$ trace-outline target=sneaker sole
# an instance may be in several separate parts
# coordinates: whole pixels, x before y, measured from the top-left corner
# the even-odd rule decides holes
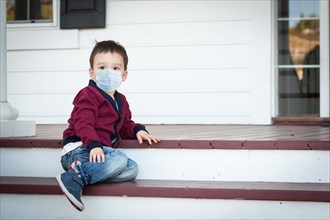
[[[66,188],[61,180],[61,175],[59,174],[56,178],[57,182],[58,182],[61,189],[64,193],[67,198],[74,207],[79,211],[83,211],[84,209],[84,205],[80,202],[71,194],[70,193]]]

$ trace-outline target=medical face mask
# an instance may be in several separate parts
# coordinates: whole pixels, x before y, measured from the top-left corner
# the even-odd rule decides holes
[[[118,89],[122,82],[122,76],[120,71],[110,70],[99,70],[96,75],[96,82],[97,86],[103,90],[108,92],[113,91]]]

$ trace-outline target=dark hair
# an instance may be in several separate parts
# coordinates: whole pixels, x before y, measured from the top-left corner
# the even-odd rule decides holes
[[[111,53],[115,52],[122,56],[124,60],[124,68],[126,71],[128,63],[128,57],[125,48],[117,42],[111,40],[107,40],[107,41],[96,42],[96,43],[91,53],[89,61],[90,63],[90,67],[93,68],[93,63],[95,55],[101,53],[106,53],[111,52]]]

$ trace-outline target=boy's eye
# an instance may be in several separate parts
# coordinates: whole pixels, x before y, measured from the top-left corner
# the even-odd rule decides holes
[[[118,67],[114,67],[113,70],[120,70],[120,68]]]
[[[99,69],[104,70],[105,69],[104,66],[100,66]]]

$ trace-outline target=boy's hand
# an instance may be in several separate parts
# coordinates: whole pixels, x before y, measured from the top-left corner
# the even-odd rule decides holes
[[[136,134],[136,136],[138,141],[141,145],[143,142],[143,140],[147,140],[150,145],[152,145],[152,142],[157,143],[161,140],[158,137],[154,136],[143,130],[142,130],[140,131]]]
[[[92,162],[96,162],[100,163],[101,162],[105,162],[105,156],[102,148],[100,147],[97,147],[93,148],[90,152],[90,156],[89,161]]]

